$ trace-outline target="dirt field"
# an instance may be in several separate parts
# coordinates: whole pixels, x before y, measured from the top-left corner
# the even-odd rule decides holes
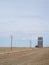
[[[13,50],[11,52],[10,49],[6,48],[0,48],[0,65],[49,65],[49,48],[38,48],[40,49],[36,48],[32,48],[34,49],[31,48],[32,49],[27,48],[13,48]],[[2,51],[1,52],[1,50],[2,50]]]

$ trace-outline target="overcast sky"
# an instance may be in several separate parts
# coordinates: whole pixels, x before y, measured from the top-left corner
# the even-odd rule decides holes
[[[49,44],[48,45],[49,41],[49,38],[48,40],[49,36],[49,0],[0,0],[0,45],[3,46],[1,45],[6,46],[8,46],[10,43],[9,39],[10,41],[10,37],[11,31],[13,33],[15,42],[14,41],[15,45],[17,43],[18,46],[22,45],[23,46],[27,45],[22,43],[30,43],[28,42],[21,41],[23,40],[27,41],[25,40],[30,39],[34,40],[34,44],[35,46],[35,43],[38,43],[36,42],[35,41],[37,41],[38,36],[43,36],[44,38],[44,43],[46,44],[43,44],[48,46]],[[22,42],[21,43],[21,44],[18,43]],[[46,40],[48,41],[45,41]]]

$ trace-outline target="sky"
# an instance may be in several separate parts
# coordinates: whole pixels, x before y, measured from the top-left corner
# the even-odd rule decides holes
[[[29,47],[30,39],[32,42],[32,47],[34,47],[37,43],[38,36],[42,36],[43,38],[44,47],[45,46],[49,46],[49,0],[0,0],[0,46],[3,47],[1,46],[6,47],[6,46],[9,47],[11,42],[10,37],[12,33],[13,37],[13,46],[16,47],[21,47],[21,46],[25,47]]]

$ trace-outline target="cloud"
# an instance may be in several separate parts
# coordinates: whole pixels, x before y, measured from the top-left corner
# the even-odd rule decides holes
[[[48,27],[49,29],[49,24],[48,26],[49,22],[47,22],[39,18],[32,18],[34,19],[30,18],[19,18],[14,22],[15,21],[11,22],[6,21],[8,22],[2,22],[0,25],[0,32],[19,32],[17,31],[25,33],[36,32],[44,32],[48,31],[49,33]]]
[[[47,14],[47,11],[46,11],[48,8],[46,9],[46,7],[48,7],[49,5],[47,4],[48,3],[48,0],[46,1],[46,0],[40,0],[39,1],[37,0],[37,1],[33,1],[33,0],[27,0],[28,1],[24,0],[24,1],[21,0],[21,1],[20,0],[19,1],[14,0],[14,3],[13,0],[7,1],[5,0],[5,2],[4,1],[0,1],[1,3],[0,5],[1,5],[1,10],[0,10],[0,13],[1,15],[0,16],[1,19],[0,19],[0,32],[3,32],[3,33],[6,32],[6,33],[9,33],[9,32],[23,32],[23,33],[37,32],[38,33],[38,32],[47,32],[48,31],[49,32],[48,28],[49,28],[49,25],[48,24],[49,24],[49,22],[47,22],[47,20],[45,21],[45,20],[48,16],[45,15]],[[16,4],[16,3],[18,3]],[[27,4],[25,5],[25,4]],[[41,4],[43,4],[41,5]],[[46,12],[44,13],[44,12]],[[20,3],[21,2],[21,3]],[[4,4],[3,3],[4,3]],[[32,4],[33,3],[33,4]],[[3,4],[3,5],[2,4]],[[7,6],[6,6],[7,5]],[[46,10],[45,10],[46,9]],[[46,18],[45,17],[46,17]]]

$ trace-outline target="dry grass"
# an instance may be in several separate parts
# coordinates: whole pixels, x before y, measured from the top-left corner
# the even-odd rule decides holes
[[[12,48],[12,52],[11,49],[11,48],[4,47],[3,49],[1,46],[0,50],[0,54],[9,53],[13,52],[17,52],[21,51],[30,50],[29,48]]]
[[[13,50],[12,51],[10,51],[10,48],[0,48],[0,65],[49,65],[49,48],[40,48],[38,49],[38,48],[29,49],[29,48],[13,48]],[[2,50],[2,51],[1,51]],[[11,53],[10,53],[11,52]]]

